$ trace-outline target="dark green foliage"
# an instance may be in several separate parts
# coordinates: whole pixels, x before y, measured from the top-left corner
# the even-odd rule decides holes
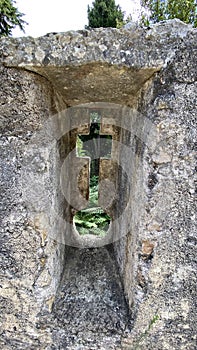
[[[76,226],[79,233],[83,235],[89,233],[101,236],[105,235],[108,228],[110,222],[110,218],[101,208],[97,206],[98,200],[98,176],[94,176],[90,178],[90,192],[89,205],[87,209],[82,210],[75,215],[74,221]]]
[[[19,12],[17,8],[14,5],[15,1],[9,0],[0,0],[0,36],[9,36],[12,34],[12,30],[17,26],[23,31],[24,31],[24,24],[26,24],[26,22],[22,19],[23,15],[23,14]]]
[[[89,23],[88,26],[89,28],[110,27],[116,28],[120,26],[123,21],[124,17],[124,13],[121,9],[119,5],[116,5],[115,0],[96,0],[93,2],[92,9],[88,4],[88,19]]]
[[[168,18],[169,19],[177,18],[188,24],[190,23],[194,25],[194,27],[197,27],[197,5],[195,0],[185,0],[187,1],[179,0],[178,1],[172,0],[168,0],[167,10]]]
[[[195,0],[141,0],[141,4],[145,9],[149,11],[149,14],[142,14],[141,20],[143,24],[148,25],[151,23],[156,23],[160,21],[165,20],[177,18],[188,24],[191,23],[195,28],[197,25],[197,5]]]
[[[101,236],[105,235],[108,228],[110,222],[110,218],[98,205],[98,197],[99,175],[99,163],[100,157],[111,157],[112,137],[109,135],[100,135],[100,131],[101,117],[97,111],[90,113],[90,131],[89,135],[79,135],[77,141],[77,153],[78,157],[89,156],[91,160],[90,175],[90,187],[89,204],[87,208],[80,211],[75,215],[74,220],[77,229],[80,234],[93,234]]]

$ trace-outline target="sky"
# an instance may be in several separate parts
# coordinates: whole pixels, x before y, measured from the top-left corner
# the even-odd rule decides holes
[[[84,26],[88,24],[87,15],[87,9],[88,3],[91,7],[93,0],[55,0],[51,1],[47,0],[16,0],[16,6],[20,12],[24,13],[26,15],[22,18],[30,24],[25,27],[25,34],[17,28],[12,31],[14,37],[24,36],[22,35],[37,37],[52,32],[64,32],[69,30],[73,30],[84,29]],[[116,4],[120,5],[122,10],[126,12],[126,15],[132,14],[133,18],[137,18],[137,11],[139,10],[139,6],[140,0],[116,0]]]

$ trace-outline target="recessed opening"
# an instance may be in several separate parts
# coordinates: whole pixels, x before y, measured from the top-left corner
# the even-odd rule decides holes
[[[99,174],[100,158],[104,158],[111,159],[112,141],[112,135],[101,135],[100,132],[101,120],[101,116],[98,111],[92,111],[90,114],[90,131],[88,135],[78,135],[77,140],[77,148],[76,152],[78,157],[89,157],[90,168],[89,191],[89,199],[88,206],[80,211],[78,211],[74,217],[74,223],[80,235],[91,234],[96,235],[101,237],[105,236],[109,228],[110,222],[110,216],[100,207],[98,203],[99,197]]]

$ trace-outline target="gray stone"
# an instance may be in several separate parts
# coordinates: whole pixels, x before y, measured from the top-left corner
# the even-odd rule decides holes
[[[1,38],[0,43],[1,102],[0,119],[0,165],[1,169],[0,188],[0,234],[1,246],[0,257],[1,349],[137,349],[158,349],[193,350],[196,346],[196,321],[195,296],[196,287],[195,154],[196,126],[196,29],[177,20],[172,20],[146,28],[100,29],[52,34],[39,38]],[[76,157],[75,147],[77,133],[89,132],[89,111],[99,110],[102,114],[102,131],[113,136],[112,160],[101,160],[100,179],[109,182],[109,187],[101,186],[100,204],[113,218],[107,237],[79,236],[73,224],[73,217],[77,210],[86,205],[88,160]],[[78,176],[82,164],[84,168],[82,176]],[[111,192],[109,204],[106,188]],[[95,335],[92,328],[91,322],[95,322]],[[119,317],[120,328],[116,322]]]

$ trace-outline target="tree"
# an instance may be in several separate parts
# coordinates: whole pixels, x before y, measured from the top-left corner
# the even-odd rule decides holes
[[[110,27],[118,28],[123,22],[124,17],[124,13],[121,9],[120,6],[115,4],[115,0],[96,0],[93,2],[92,9],[88,4],[88,22],[89,20],[88,28]]]
[[[24,32],[24,24],[26,24],[26,23],[22,18],[24,14],[18,11],[18,10],[14,5],[15,1],[9,0],[0,0],[0,36],[9,36],[12,34],[12,30],[17,26]]]
[[[143,24],[147,25],[150,23],[156,23],[160,21],[165,20],[177,18],[181,20],[186,23],[191,24],[195,27],[197,27],[197,5],[195,0],[141,0],[141,4],[144,8],[146,14],[142,14],[141,20]]]

